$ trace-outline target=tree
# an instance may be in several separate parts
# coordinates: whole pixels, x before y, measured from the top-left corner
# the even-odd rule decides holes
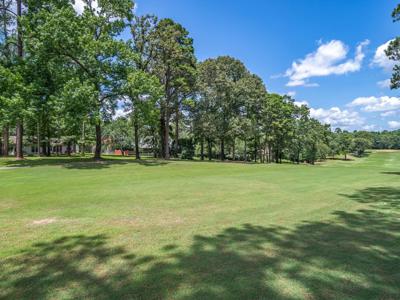
[[[156,102],[163,96],[159,80],[151,71],[153,67],[155,56],[155,43],[154,39],[156,27],[158,23],[158,19],[154,16],[148,15],[139,17],[135,16],[130,26],[131,38],[128,42],[129,52],[126,59],[126,83],[124,87],[124,91],[128,101],[126,109],[132,112],[132,117],[134,129],[135,141],[135,150],[136,158],[140,159],[140,130],[142,126],[146,125],[154,126],[154,117],[156,114]]]
[[[370,147],[371,147],[371,142],[369,139],[361,137],[357,137],[353,139],[351,146],[352,151],[354,152],[356,156],[360,157],[366,152],[364,151]]]
[[[234,141],[236,136],[240,137],[244,142],[244,160],[247,161],[247,144],[250,138],[253,138],[254,144],[254,160],[257,161],[258,148],[261,146],[260,142],[262,134],[262,115],[263,107],[267,93],[265,86],[261,78],[256,75],[248,73],[238,81],[236,88],[235,96],[238,100],[239,109],[238,110],[236,133],[234,136]]]
[[[400,37],[396,37],[395,39],[390,42],[388,47],[386,51],[385,52],[389,59],[394,60],[392,61],[399,62],[400,60]],[[396,64],[393,69],[393,72],[391,80],[391,88],[394,89],[398,89],[400,86],[400,65]],[[394,22],[398,22],[400,19],[400,3],[393,11],[392,13],[392,17]]]
[[[137,159],[140,159],[139,143],[140,139],[140,128],[145,124],[152,124],[151,120],[154,120],[153,116],[155,115],[155,104],[162,95],[162,91],[158,79],[154,76],[142,71],[132,71],[128,74],[126,83],[123,88],[127,99],[126,108],[131,111],[131,115],[134,127],[135,147],[135,154]]]
[[[225,160],[225,143],[231,138],[230,133],[232,129],[234,118],[239,115],[240,104],[238,96],[238,86],[240,80],[249,74],[242,62],[226,55],[215,59],[209,59],[200,64],[199,71],[199,93],[200,97],[205,98],[212,108],[210,109],[214,115],[216,134],[220,142],[220,159]]]
[[[268,94],[265,100],[265,105],[263,111],[263,124],[267,142],[269,145],[269,149],[270,160],[274,159],[276,163],[282,162],[284,151],[293,137],[295,125],[294,118],[296,110],[293,101],[289,98],[276,94]]]
[[[193,40],[189,37],[188,32],[183,26],[170,19],[162,19],[156,26],[154,32],[151,36],[154,47],[154,60],[151,69],[158,78],[162,85],[164,94],[159,103],[160,109],[160,126],[161,148],[161,155],[165,160],[170,158],[170,144],[169,140],[170,132],[170,124],[171,116],[178,102],[181,98],[195,84],[195,75],[196,59],[194,55]]]
[[[101,155],[102,138],[101,125],[103,121],[109,119],[116,105],[116,101],[120,95],[121,75],[121,62],[119,57],[125,48],[125,43],[116,39],[126,26],[126,21],[132,19],[133,2],[129,0],[107,0],[99,1],[95,6],[93,0],[85,0],[86,5],[83,13],[79,15],[75,12],[71,5],[49,9],[43,9],[35,15],[42,20],[34,30],[35,43],[40,46],[42,50],[64,59],[66,65],[77,70],[77,76],[72,82],[78,85],[91,87],[92,91],[90,98],[86,99],[87,106],[90,110],[89,115],[96,128],[96,136],[95,159],[100,159]]]
[[[108,138],[110,142],[116,149],[123,150],[127,150],[131,149],[134,143],[132,136],[132,127],[128,120],[124,117],[120,117],[116,119],[109,122],[105,124],[104,131],[104,135]]]
[[[352,137],[350,133],[347,131],[343,131],[340,129],[336,129],[335,133],[338,135],[338,140],[340,152],[342,154],[344,154],[345,158],[346,161],[347,159],[347,155],[351,150]]]

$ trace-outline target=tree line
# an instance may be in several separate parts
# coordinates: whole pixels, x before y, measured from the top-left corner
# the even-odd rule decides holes
[[[105,144],[111,144],[118,148],[134,150],[136,157],[140,158],[140,148],[148,148],[155,156],[167,159],[171,157],[210,159],[274,162],[289,161],[315,163],[318,159],[351,153],[362,155],[367,148],[399,148],[399,132],[370,133],[335,130],[311,117],[309,108],[296,102],[292,97],[268,92],[261,78],[251,73],[241,61],[229,56],[223,56],[199,62],[195,55],[193,41],[188,31],[180,24],[171,19],[159,19],[154,15],[137,16],[134,12],[134,3],[130,0],[83,1],[86,5],[82,13],[75,11],[73,0],[0,0],[0,125],[2,129],[1,147],[3,155],[8,155],[10,135],[15,135],[15,154],[17,159],[23,159],[23,143],[36,144],[40,154],[50,156],[52,140],[56,139],[68,145],[68,154],[72,153],[72,145],[78,144],[83,152],[89,145],[94,145],[94,159],[100,159]],[[124,110],[124,116],[115,118],[116,109]]]

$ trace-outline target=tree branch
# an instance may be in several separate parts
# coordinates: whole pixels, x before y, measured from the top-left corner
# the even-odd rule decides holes
[[[9,9],[5,7],[0,7],[0,10],[3,10],[9,13],[10,13],[16,17],[18,17],[18,15],[16,13]]]

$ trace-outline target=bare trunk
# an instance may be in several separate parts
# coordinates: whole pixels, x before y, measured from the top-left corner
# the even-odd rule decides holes
[[[135,115],[134,122],[134,126],[135,144],[135,156],[138,161],[140,158],[139,140],[139,126],[136,114]]]
[[[220,147],[220,158],[223,162],[225,159],[225,147],[224,140],[222,137]]]
[[[257,141],[255,138],[255,144],[254,148],[255,146],[254,153],[254,162],[257,162],[257,158],[258,148]]]
[[[164,135],[165,129],[165,113],[163,109],[162,108],[160,115],[160,139],[161,143],[160,156],[161,158],[165,158],[165,144],[164,140],[165,134]]]
[[[165,118],[164,133],[164,159],[169,160],[170,158],[169,138],[169,115],[168,110],[165,114]]]
[[[4,53],[6,58],[9,58],[10,53],[9,49],[8,40],[8,27],[6,15],[7,14],[5,10],[2,11],[3,17],[2,15],[3,22],[2,27],[3,25],[3,36],[5,44],[5,46]],[[4,0],[2,0],[2,7],[6,7],[6,1]]]
[[[234,162],[235,160],[235,137],[233,140],[233,146],[232,151],[233,153],[232,154],[232,158]]]
[[[204,161],[204,138],[201,139],[201,145],[200,143],[201,148],[200,150],[201,160]]]
[[[179,147],[179,105],[176,106],[175,115],[175,149],[174,149],[176,157],[178,157]]]
[[[22,61],[23,57],[23,49],[22,34],[22,30],[20,22],[20,18],[22,15],[22,0],[17,0],[17,17],[18,15],[17,24],[17,54],[18,56]],[[23,124],[22,120],[19,119],[17,122],[16,131],[16,156],[17,160],[22,160],[23,158]]]
[[[24,158],[23,153],[23,124],[21,120],[19,120],[17,121],[16,130],[16,158],[17,160],[21,160]]]
[[[83,157],[85,154],[85,123],[83,120],[82,129],[82,142],[81,147],[82,145],[81,154]]]
[[[247,140],[245,140],[244,143],[244,161],[247,162]]]
[[[2,155],[4,156],[8,156],[9,142],[9,129],[8,125],[5,125],[3,128],[2,136],[3,138],[2,151]]]
[[[210,140],[208,139],[207,143],[208,149],[207,149],[208,151],[208,155],[207,153],[208,157],[208,160],[211,161],[212,159],[212,145]]]
[[[41,154],[41,147],[40,132],[40,122],[38,119],[37,128],[37,154],[40,158]]]
[[[47,123],[47,151],[46,156],[50,157],[51,155],[52,150],[51,147],[51,133],[49,125]]]
[[[67,155],[70,156],[71,156],[72,148],[71,141],[68,141],[67,146]]]
[[[101,159],[101,147],[102,145],[101,126],[99,122],[95,127],[96,135],[96,144],[95,148],[94,159],[98,160]]]
[[[22,30],[20,22],[20,18],[22,15],[22,0],[17,0],[17,14],[18,18],[17,23],[17,48],[18,56],[19,58],[23,58],[23,49],[22,34]]]

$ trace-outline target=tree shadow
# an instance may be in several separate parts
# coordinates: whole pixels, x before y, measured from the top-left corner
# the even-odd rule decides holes
[[[400,172],[383,172],[380,174],[391,175],[400,175]]]
[[[371,187],[360,190],[353,194],[349,195],[341,194],[341,196],[344,196],[361,203],[372,204],[372,208],[373,207],[380,209],[396,209],[400,208],[400,188],[390,187]]]
[[[319,299],[397,299],[400,294],[400,220],[396,213],[371,208],[353,212],[335,211],[332,220],[317,222],[304,222],[292,228],[277,226],[260,226],[249,224],[227,228],[214,235],[196,235],[188,247],[175,244],[161,245],[157,256],[140,256],[115,245],[104,235],[63,237],[50,242],[38,243],[16,256],[2,261],[0,272],[0,298],[11,299],[84,298],[99,299]],[[389,188],[374,189],[373,199],[391,199],[394,191]],[[358,201],[360,194],[370,196],[369,188],[347,197]]]
[[[111,166],[118,165],[136,164],[147,167],[160,166],[166,165],[170,162],[159,160],[140,160],[125,158],[114,158],[106,157],[99,160],[95,160],[91,158],[79,157],[64,157],[60,158],[49,158],[27,159],[19,161],[13,160],[3,162],[4,167],[16,168],[50,166],[59,166],[63,167],[67,169],[83,169],[81,170],[90,169],[101,169],[110,168]]]
[[[353,158],[345,158],[347,159],[340,157],[328,157],[327,160],[336,161],[338,161],[351,162],[356,160]]]

